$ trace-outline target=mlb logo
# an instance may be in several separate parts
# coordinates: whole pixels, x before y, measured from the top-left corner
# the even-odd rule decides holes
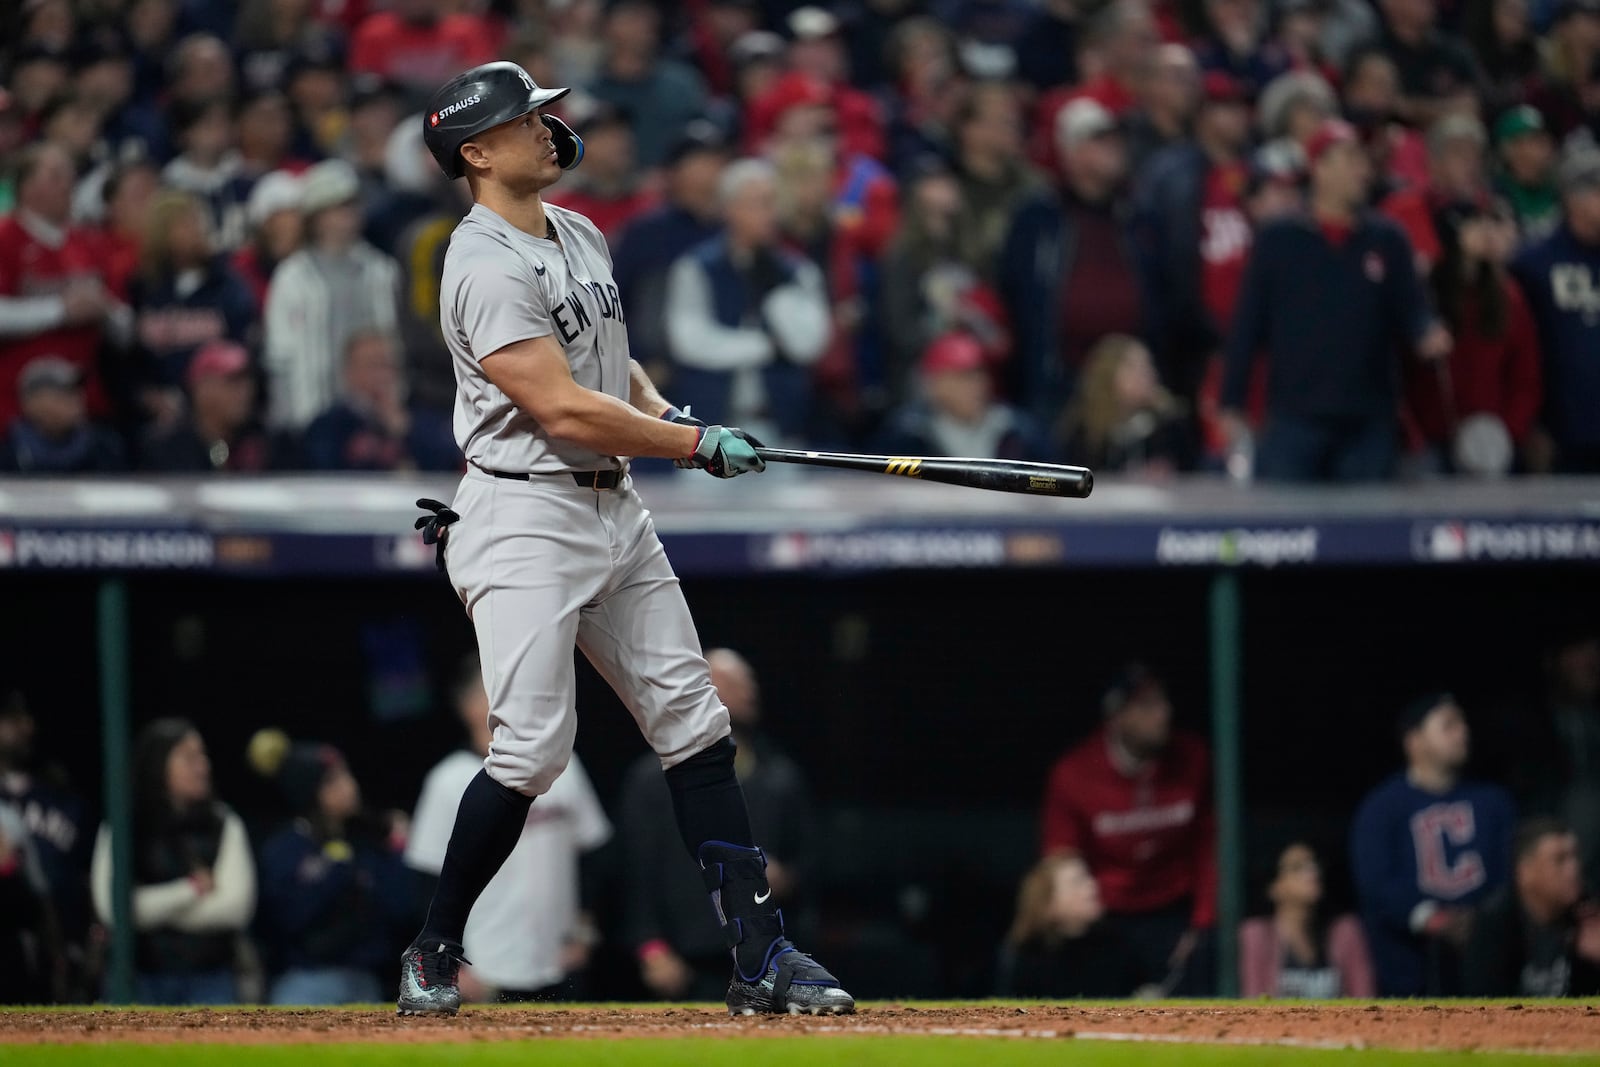
[[[15,565],[15,534],[9,530],[0,530],[0,567],[9,567]]]
[[[437,127],[439,120],[439,113],[433,113],[430,117],[430,126]]]
[[[1460,523],[1435,525],[1428,538],[1427,547],[1432,559],[1442,561],[1455,561],[1464,559],[1467,554],[1467,545],[1466,532]]]
[[[1381,256],[1376,251],[1369,251],[1364,258],[1364,272],[1369,281],[1375,284],[1382,282],[1385,276],[1385,266]]]

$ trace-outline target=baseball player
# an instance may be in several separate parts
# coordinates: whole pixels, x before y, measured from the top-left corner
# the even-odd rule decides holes
[[[703,424],[665,402],[630,352],[607,244],[587,217],[543,202],[539,194],[582,158],[582,142],[562,121],[540,111],[569,90],[541,88],[513,62],[495,62],[463,72],[436,91],[423,117],[425,142],[446,175],[468,180],[475,204],[453,232],[441,274],[441,324],[457,378],[454,432],[469,464],[450,508],[434,504],[425,539],[440,540],[443,564],[476,629],[493,738],[489,753],[461,799],[424,927],[403,957],[398,1009],[403,1014],[454,1014],[459,1008],[458,978],[467,913],[518,841],[531,804],[566,767],[575,736],[574,643],[612,686],[661,760],[682,838],[700,868],[734,962],[726,1000],[730,1013],[852,1013],[855,1001],[824,968],[787,941],[736,776],[728,712],[715,693],[685,598],[627,469],[629,456],[665,457],[724,479],[765,468],[752,439],[736,428]]]

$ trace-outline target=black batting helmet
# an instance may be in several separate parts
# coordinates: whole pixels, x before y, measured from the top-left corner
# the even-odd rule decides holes
[[[430,99],[423,119],[425,144],[447,177],[458,178],[464,174],[464,164],[459,150],[464,143],[487,129],[519,117],[569,94],[568,88],[541,88],[520,65],[506,61],[497,61],[477,66],[457,75],[436,91]]]

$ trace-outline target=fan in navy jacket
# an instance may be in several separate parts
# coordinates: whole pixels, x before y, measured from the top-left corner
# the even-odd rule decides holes
[[[1398,728],[1408,767],[1375,786],[1358,809],[1351,830],[1352,871],[1382,996],[1453,995],[1459,991],[1459,951],[1469,933],[1473,906],[1508,882],[1515,825],[1514,805],[1509,793],[1499,786],[1462,778],[1469,751],[1469,730],[1460,707],[1449,693],[1433,693],[1411,703],[1402,713]]]

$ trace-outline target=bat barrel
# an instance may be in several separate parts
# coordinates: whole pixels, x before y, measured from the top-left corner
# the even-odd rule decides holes
[[[894,475],[983,489],[1034,495],[1085,498],[1093,491],[1094,475],[1088,468],[1069,465],[996,459],[945,457],[903,457],[771,448],[761,447],[756,452],[769,462],[785,462]]]

